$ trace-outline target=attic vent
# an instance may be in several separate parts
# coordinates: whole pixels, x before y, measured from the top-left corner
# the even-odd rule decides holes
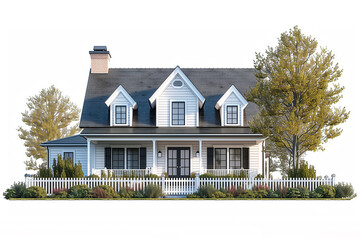
[[[173,81],[173,85],[172,83],[173,87],[179,88],[183,86],[183,82],[180,80],[177,80]]]

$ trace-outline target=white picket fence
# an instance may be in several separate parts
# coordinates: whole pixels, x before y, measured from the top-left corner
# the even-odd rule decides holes
[[[335,175],[333,174],[331,178],[315,179],[298,178],[284,179],[251,179],[229,178],[199,178],[198,175],[194,178],[146,178],[119,178],[111,179],[79,178],[39,178],[26,176],[25,179],[26,187],[36,186],[43,187],[49,195],[52,194],[54,189],[64,188],[68,189],[76,185],[85,184],[89,187],[93,188],[99,185],[108,185],[114,188],[115,191],[119,191],[122,188],[130,188],[136,191],[139,190],[143,190],[147,185],[152,184],[161,187],[164,194],[167,195],[187,195],[196,192],[200,186],[211,185],[218,189],[242,188],[247,189],[253,189],[254,187],[267,188],[273,190],[292,187],[306,187],[311,191],[321,185],[335,185]]]

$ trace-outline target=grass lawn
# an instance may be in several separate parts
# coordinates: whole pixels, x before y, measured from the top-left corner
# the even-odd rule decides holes
[[[109,201],[118,200],[166,200],[164,201],[171,200],[222,200],[271,200],[275,201],[280,200],[329,200],[352,200],[348,198],[340,199],[342,198],[12,198],[8,200],[63,200],[96,200],[111,200]]]

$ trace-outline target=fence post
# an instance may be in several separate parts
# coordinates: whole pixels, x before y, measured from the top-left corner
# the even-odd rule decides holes
[[[28,174],[25,174],[25,182],[26,188],[28,188],[28,184],[27,177],[28,179]]]
[[[200,185],[199,173],[196,173],[195,178],[195,187],[194,192],[198,192],[197,191]]]
[[[162,174],[162,191],[164,195],[165,193],[165,174]]]
[[[336,175],[334,174],[331,175],[332,179],[332,186],[335,186],[335,179]]]

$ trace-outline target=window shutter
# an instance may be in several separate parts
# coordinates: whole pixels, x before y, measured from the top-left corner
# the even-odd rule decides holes
[[[146,167],[146,148],[140,148],[140,169],[145,169]]]
[[[243,148],[243,168],[245,169],[249,169],[249,148]]]
[[[111,148],[105,148],[105,168],[110,169],[111,169]]]
[[[207,148],[207,169],[214,169],[213,163],[214,155],[214,148]]]

